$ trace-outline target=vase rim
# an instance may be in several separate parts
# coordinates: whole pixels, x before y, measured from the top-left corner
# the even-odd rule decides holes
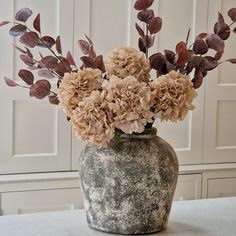
[[[124,133],[120,135],[122,136],[119,137],[124,138],[130,138],[128,139],[137,138],[148,138],[155,137],[157,133],[157,129],[153,127],[151,128],[146,129],[141,133],[136,133],[128,134]]]

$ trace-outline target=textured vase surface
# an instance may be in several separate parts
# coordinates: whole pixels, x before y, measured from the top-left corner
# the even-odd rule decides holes
[[[87,219],[89,226],[95,229],[102,231],[119,234],[146,234],[161,231],[166,228],[178,177],[178,161],[175,153],[172,147],[165,141],[156,135],[156,129],[145,130],[142,134],[133,134],[131,135],[123,134],[117,139],[111,142],[107,148],[101,148],[88,144],[81,154],[80,159],[79,170],[82,190],[84,195],[84,201]]]

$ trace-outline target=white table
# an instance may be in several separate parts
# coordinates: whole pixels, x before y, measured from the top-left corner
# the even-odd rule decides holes
[[[178,236],[190,236],[194,235],[205,236],[236,236],[236,198],[224,198],[220,199],[214,199],[178,202],[174,202],[169,222],[168,229],[160,233],[152,235],[162,236],[166,235],[171,236],[171,235]],[[105,236],[112,235],[95,231],[87,226],[85,216],[84,210],[77,210],[71,211],[30,214],[13,216],[0,216],[0,235],[3,236]]]

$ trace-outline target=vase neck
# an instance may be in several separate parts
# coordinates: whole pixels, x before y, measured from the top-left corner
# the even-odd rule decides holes
[[[151,138],[156,137],[157,131],[157,129],[152,127],[153,128],[147,129],[145,129],[144,132],[140,133],[126,134],[125,133],[120,135],[120,138],[123,139],[131,139],[136,138],[140,139],[145,138]]]

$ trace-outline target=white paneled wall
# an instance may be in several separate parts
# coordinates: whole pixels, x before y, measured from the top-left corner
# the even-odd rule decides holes
[[[46,100],[42,102],[29,98],[28,91],[20,89],[11,90],[5,86],[1,80],[1,88],[4,92],[0,94],[1,109],[0,136],[0,166],[0,174],[28,172],[36,172],[55,171],[70,170],[71,166],[71,134],[69,125],[65,121],[65,116],[55,107],[50,106]],[[74,0],[64,1],[38,1],[22,0],[8,1],[0,0],[0,15],[4,19],[13,20],[16,11],[23,7],[27,6],[37,13],[38,11],[43,13],[43,34],[51,33],[55,35],[61,34],[65,47],[69,50],[73,50],[73,41],[72,37],[66,37],[73,34],[73,19]],[[3,34],[0,47],[1,54],[0,65],[3,69],[0,73],[1,78],[5,76],[13,78],[19,83],[17,79],[18,69],[24,67],[18,57],[18,52],[10,45],[15,42],[10,36],[6,37],[7,33],[7,29],[1,28],[1,38]]]
[[[0,192],[2,199],[1,204],[4,214],[10,214],[52,210],[68,209],[80,207],[82,201],[78,182],[68,182],[68,188],[64,181],[71,179],[69,170],[77,170],[79,155],[85,144],[74,137],[63,113],[55,107],[51,106],[47,101],[39,101],[29,98],[27,90],[7,88],[2,80],[0,80],[0,105],[1,109],[0,128]],[[197,199],[203,197],[231,196],[236,194],[232,189],[236,189],[236,127],[235,123],[236,115],[236,66],[228,64],[209,74],[203,87],[198,90],[198,96],[195,102],[196,110],[188,115],[185,121],[174,124],[157,122],[158,134],[169,142],[176,150],[181,166],[181,174],[176,191],[175,200]],[[28,6],[36,13],[41,12],[43,34],[62,35],[63,49],[71,50],[78,62],[81,55],[77,45],[77,40],[84,38],[84,33],[90,36],[98,53],[107,54],[111,49],[126,46],[137,47],[138,36],[135,29],[136,16],[137,12],[133,8],[134,0],[43,0],[39,1],[27,0],[0,0],[0,21],[13,18],[16,11],[22,7]],[[200,32],[211,32],[217,17],[218,9],[227,15],[227,10],[236,5],[235,0],[155,0],[153,6],[156,11],[163,19],[163,28],[156,39],[152,52],[158,52],[166,49],[175,50],[175,45],[180,41],[185,39],[189,28],[191,28],[190,41]],[[0,28],[0,79],[5,76],[17,79],[17,72],[23,66],[18,57],[18,53],[11,45],[14,41],[7,34],[8,26]],[[236,57],[236,34],[227,42],[226,57]],[[3,174],[14,174],[25,173],[23,180],[18,184],[18,180],[22,175],[7,176]],[[48,178],[45,172],[52,172],[53,177]]]
[[[204,163],[215,163],[236,162],[236,127],[235,123],[236,117],[236,67],[231,64],[224,63],[224,65],[220,66],[218,70],[213,71],[208,77],[206,85],[205,113],[204,154]],[[209,28],[212,28],[214,24],[214,19],[217,15],[217,8],[226,15],[228,9],[236,6],[235,0],[209,0],[209,13],[212,17],[209,18]],[[234,35],[227,42],[224,59],[234,58],[236,54],[236,35]],[[229,16],[226,21],[230,22]]]

